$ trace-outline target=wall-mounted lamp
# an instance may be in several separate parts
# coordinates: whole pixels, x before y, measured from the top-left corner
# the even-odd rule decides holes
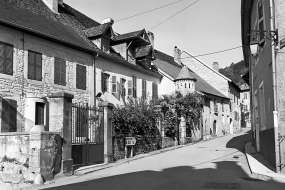
[[[255,58],[258,56],[258,49],[259,43],[256,41],[252,41],[250,44],[250,48],[252,56]]]
[[[265,38],[268,40],[272,41],[274,44],[274,45],[278,46],[278,30],[273,31],[267,30],[251,30],[251,32],[252,33],[248,34],[254,36],[255,41],[254,39],[250,44],[249,43],[252,56],[256,58],[258,55],[258,48],[261,44],[256,40],[257,36]],[[269,33],[270,35],[270,37],[267,36],[266,33]]]

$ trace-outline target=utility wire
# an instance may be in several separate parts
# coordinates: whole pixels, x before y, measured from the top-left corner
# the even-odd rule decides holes
[[[189,5],[183,9],[171,16],[158,24],[149,29],[149,30],[153,29],[158,26],[162,24],[170,19],[178,14],[182,12],[193,5],[199,1],[201,0],[196,0],[195,2]]]
[[[206,56],[206,55],[210,55],[224,52],[229,51],[240,48],[243,46],[238,46],[236,47],[224,50],[214,52],[210,53],[204,54],[194,56],[184,57],[180,59],[183,59],[192,58]]]
[[[144,14],[157,10],[171,5],[178,3],[184,0],[180,0],[169,4],[164,5],[160,7],[155,8],[144,12],[140,13],[127,17],[117,20],[115,21],[118,22],[131,18]]]

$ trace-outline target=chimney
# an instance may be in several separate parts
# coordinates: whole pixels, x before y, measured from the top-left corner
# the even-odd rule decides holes
[[[104,19],[100,22],[102,23],[100,24],[111,23],[112,26],[114,24],[114,20],[113,19],[109,17],[109,18]]]
[[[154,34],[152,32],[148,31],[148,33],[147,33],[150,40],[150,42],[154,50]]]
[[[174,48],[174,61],[180,65],[182,65],[181,60],[181,51],[179,48],[178,49],[176,45]]]
[[[59,3],[61,5],[63,5],[63,0],[42,0],[51,10],[53,12],[58,14],[58,7]]]
[[[214,62],[213,65],[213,69],[214,69],[219,72],[219,66],[218,62]]]

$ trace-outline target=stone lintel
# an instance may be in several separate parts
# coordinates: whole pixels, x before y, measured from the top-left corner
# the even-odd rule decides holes
[[[97,106],[102,107],[107,107],[111,109],[113,109],[115,107],[114,104],[113,104],[109,102],[105,101],[103,102],[99,102],[99,105]]]
[[[74,97],[74,95],[66,92],[53,92],[55,93],[50,93],[52,94],[48,97],[51,98],[64,98],[73,99]]]

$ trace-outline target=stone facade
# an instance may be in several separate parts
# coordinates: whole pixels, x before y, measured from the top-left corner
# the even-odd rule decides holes
[[[17,101],[17,131],[25,131],[25,126],[30,120],[25,119],[30,115],[26,111],[27,97],[43,98],[54,92],[62,91],[74,94],[74,102],[93,103],[94,100],[90,94],[95,92],[91,81],[93,81],[93,75],[92,56],[88,54],[51,42],[32,36],[20,32],[0,25],[0,33],[1,31],[0,41],[6,43],[13,45],[13,75],[0,74],[1,97],[5,99],[12,99]],[[28,51],[30,50],[42,53],[42,81],[39,81],[28,79]],[[55,56],[66,60],[66,85],[64,86],[54,84],[54,62]],[[86,66],[87,74],[87,90],[76,89],[76,65],[78,64]],[[28,125],[33,126],[35,121],[31,121]]]

